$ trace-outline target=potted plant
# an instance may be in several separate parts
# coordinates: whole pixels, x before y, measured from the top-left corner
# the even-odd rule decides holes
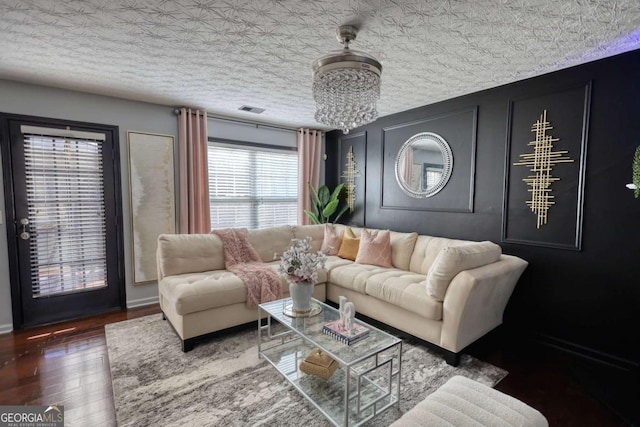
[[[331,192],[327,186],[325,185],[320,186],[317,190],[311,185],[309,185],[311,192],[311,203],[313,211],[305,210],[305,213],[314,224],[321,224],[331,222],[337,222],[340,217],[347,211],[349,205],[345,205],[336,215],[333,219],[331,217],[337,212],[340,202],[340,195],[345,185],[341,183]]]

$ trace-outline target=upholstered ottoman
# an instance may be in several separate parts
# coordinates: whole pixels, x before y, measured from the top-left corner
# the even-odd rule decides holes
[[[538,411],[518,400],[501,392],[470,379],[460,376],[455,376],[443,385],[395,422],[391,426],[428,426],[432,427],[445,426],[480,426],[547,427],[548,423],[545,417]]]

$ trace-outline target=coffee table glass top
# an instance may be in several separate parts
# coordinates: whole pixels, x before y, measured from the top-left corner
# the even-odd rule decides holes
[[[370,332],[367,337],[353,344],[348,345],[322,332],[323,326],[332,321],[339,319],[339,313],[337,309],[314,299],[312,303],[322,307],[321,313],[312,317],[291,318],[283,314],[283,308],[292,301],[288,298],[271,302],[260,304],[261,309],[267,312],[279,322],[285,325],[316,345],[321,348],[342,364],[351,365],[369,357],[382,349],[390,347],[400,342],[400,339],[357,319],[356,322],[368,328]]]

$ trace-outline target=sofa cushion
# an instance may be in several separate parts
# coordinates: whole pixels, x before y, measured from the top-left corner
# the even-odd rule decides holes
[[[445,294],[451,280],[461,271],[480,267],[497,261],[500,257],[501,253],[501,249],[498,245],[488,241],[475,242],[462,245],[443,248],[431,267],[427,276],[426,283],[427,294],[440,301],[444,300]]]
[[[411,257],[413,252],[418,235],[416,232],[409,233],[405,233],[390,231],[391,257],[392,266],[396,268],[408,271]]]
[[[159,284],[161,294],[174,305],[175,310],[178,314],[183,315],[212,308],[225,306],[233,304],[246,302],[247,296],[247,289],[243,282],[234,274],[226,270],[218,270],[199,273],[191,273],[164,277]]]
[[[338,255],[341,246],[343,235],[343,231],[338,232],[332,224],[324,224],[322,245],[320,251],[327,255]]]
[[[427,274],[436,258],[444,247],[457,246],[468,243],[473,243],[469,241],[450,239],[447,238],[419,235],[416,240],[415,246],[410,261],[409,270],[416,273],[423,274]]]
[[[338,255],[334,256],[329,255],[328,257],[327,255],[326,267],[326,271],[330,271],[337,267],[347,265],[353,264],[353,261],[348,260],[341,258],[337,256]]]
[[[218,236],[210,234],[161,234],[158,238],[158,249],[163,256],[158,258],[158,267],[161,274],[160,279],[165,276],[196,272],[204,272],[212,270],[223,270],[225,267],[223,245],[221,240]]]
[[[328,282],[333,284],[365,294],[366,280],[373,275],[389,270],[382,267],[364,264],[358,264],[351,262],[345,265],[338,265],[329,270],[328,278]]]
[[[365,293],[371,296],[422,316],[437,321],[442,319],[443,304],[430,296],[424,291],[424,284],[425,276],[396,269],[391,269],[371,276],[366,280]]]
[[[342,241],[339,252],[338,251],[338,256],[342,258],[354,261],[356,259],[359,247],[360,242],[360,238],[355,236],[353,232],[350,227],[346,227],[344,231]]]
[[[283,252],[291,246],[291,241],[294,237],[292,227],[286,225],[284,226],[274,227],[262,229],[253,229],[248,231],[248,239],[260,257],[263,262],[267,262],[279,259]]]
[[[388,268],[392,267],[391,260],[391,255],[390,234],[389,230],[368,230],[364,229],[361,234],[359,247],[355,262],[362,264],[370,264]]]
[[[299,239],[303,239],[306,237],[311,237],[311,250],[314,252],[320,251],[324,236],[324,224],[313,224],[311,225],[297,225],[292,227],[294,238]]]

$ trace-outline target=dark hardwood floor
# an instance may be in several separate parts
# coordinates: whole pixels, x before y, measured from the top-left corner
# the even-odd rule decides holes
[[[67,413],[73,411],[78,426],[115,426],[115,413],[104,329],[103,325],[160,312],[158,305],[100,315],[81,320],[51,325],[0,335],[0,405],[39,405],[62,404]],[[521,400],[540,410],[547,418],[552,426],[621,426],[630,425],[582,389],[569,373],[571,362],[552,350],[532,344],[504,345],[494,343],[504,340],[493,340],[470,351],[477,357],[509,371],[509,375],[498,384],[496,388]]]
[[[507,335],[499,335],[494,339],[480,340],[477,346],[471,346],[469,353],[478,358],[510,372],[495,388],[524,402],[539,410],[548,419],[550,426],[634,426],[627,413],[623,416],[613,411],[582,387],[576,373],[576,367],[580,365],[594,374],[600,371],[597,363],[585,363],[577,358],[531,341],[520,341],[509,339]],[[629,393],[636,393],[636,390],[628,390]],[[615,386],[615,382],[604,386]]]
[[[147,307],[99,315],[84,319],[17,331],[8,334],[0,335],[0,405],[46,405],[55,404],[64,405],[66,415],[73,412],[74,426],[88,427],[99,426],[116,426],[115,413],[104,329],[103,325],[160,312],[158,304]],[[70,422],[64,425],[70,427]]]

